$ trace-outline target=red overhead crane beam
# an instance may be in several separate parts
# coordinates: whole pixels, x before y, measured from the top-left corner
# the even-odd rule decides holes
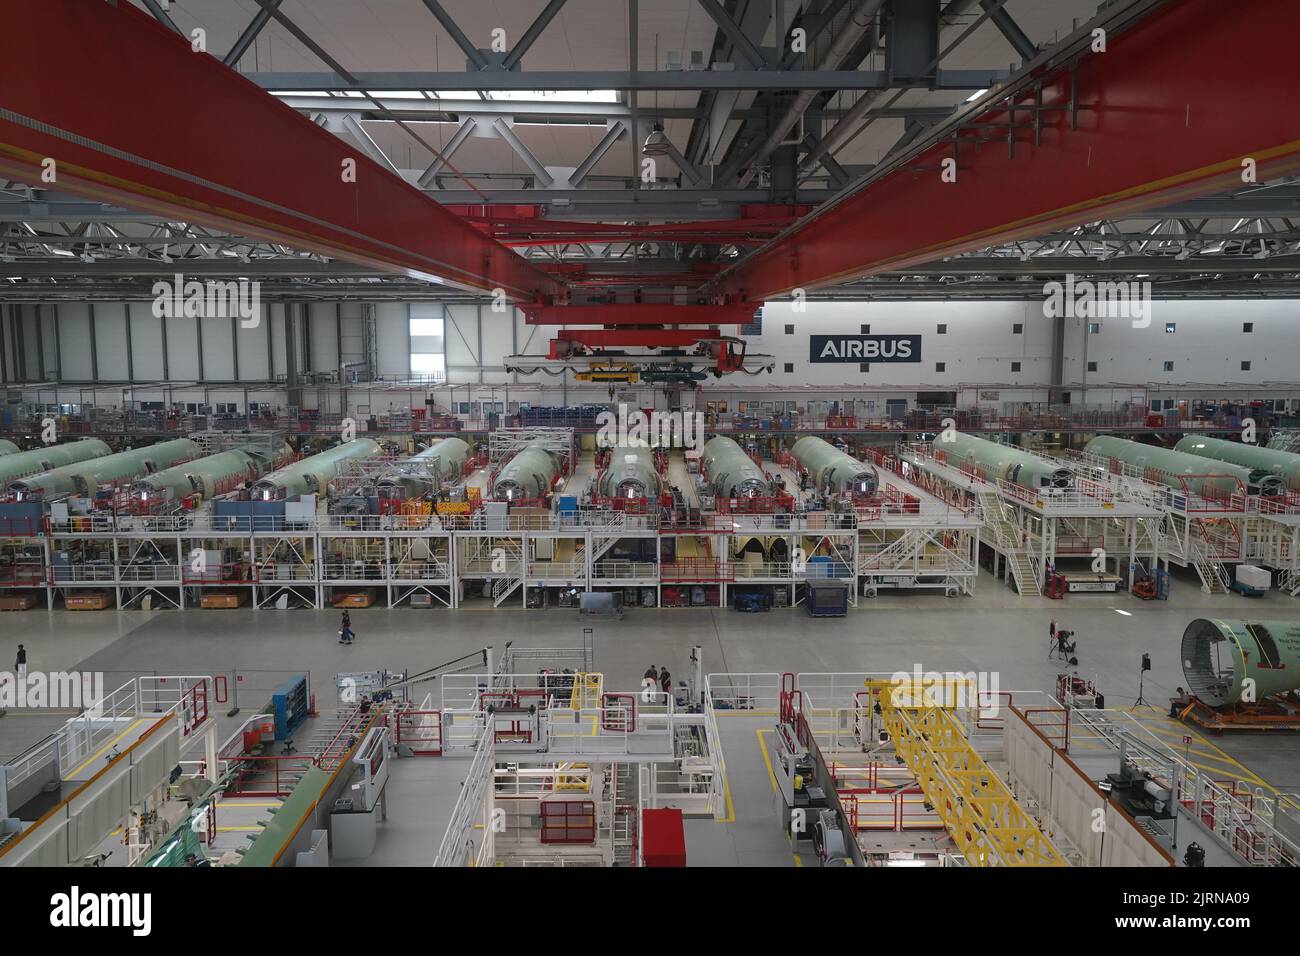
[[[616,327],[638,326],[644,329],[655,329],[685,325],[707,326],[714,325],[740,325],[752,322],[755,311],[754,304],[741,302],[724,305],[684,305],[641,303],[623,303],[603,305],[577,305],[559,306],[520,302],[519,307],[525,314],[526,324],[533,325],[595,326]]]
[[[1297,108],[1296,38],[1300,35],[1300,3],[1295,0],[1171,0],[1106,40],[1106,53],[1083,48],[1074,71],[1069,62],[1041,64],[1041,130],[1035,131],[1033,83],[1017,95],[1015,113],[1004,104],[968,122],[952,135],[870,179],[859,191],[808,219],[720,276],[711,288],[721,296],[754,300],[884,272],[1046,232],[1242,186],[1243,159],[1255,160],[1258,182],[1300,169],[1300,112]],[[941,179],[941,161],[957,157],[957,182]],[[1079,110],[1072,129],[1072,88]]]
[[[331,133],[323,130],[206,53],[193,52],[191,44],[124,0],[11,0],[4,5],[4,25],[0,32],[0,176],[251,236],[381,269],[476,290],[504,289],[512,299],[562,295],[562,285]],[[344,181],[344,162],[355,160],[355,182]],[[54,183],[41,176],[53,159]]]

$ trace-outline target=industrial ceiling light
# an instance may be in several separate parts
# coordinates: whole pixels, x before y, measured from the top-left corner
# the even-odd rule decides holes
[[[655,122],[642,147],[642,154],[648,156],[657,156],[668,155],[672,146],[666,136],[662,123]]]

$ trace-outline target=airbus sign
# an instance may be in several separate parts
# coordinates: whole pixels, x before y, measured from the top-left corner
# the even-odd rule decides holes
[[[909,363],[921,361],[921,335],[810,335],[810,363],[851,363],[874,362]]]

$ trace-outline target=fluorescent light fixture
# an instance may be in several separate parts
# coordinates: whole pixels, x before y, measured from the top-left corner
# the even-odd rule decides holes
[[[987,87],[976,91],[966,98],[964,102],[968,103],[972,102],[989,91]]]
[[[1119,609],[1115,609],[1116,613],[1125,616],[1132,616],[1132,612],[1125,610]]]

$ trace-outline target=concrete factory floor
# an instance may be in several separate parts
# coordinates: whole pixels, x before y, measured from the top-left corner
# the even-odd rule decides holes
[[[872,671],[997,671],[1001,690],[1051,691],[1059,667],[1047,658],[1049,620],[1078,632],[1081,675],[1095,679],[1110,708],[1130,708],[1137,694],[1141,654],[1150,652],[1154,668],[1145,681],[1144,724],[1181,752],[1183,733],[1194,736],[1188,757],[1215,774],[1286,792],[1300,791],[1300,740],[1288,733],[1209,737],[1166,720],[1167,699],[1183,681],[1178,646],[1186,623],[1198,616],[1300,619],[1300,603],[1275,591],[1254,600],[1232,595],[1205,595],[1176,568],[1171,601],[1146,603],[1126,595],[1072,595],[1063,602],[1019,597],[983,572],[973,597],[949,599],[933,593],[901,593],[863,602],[844,619],[810,619],[800,607],[753,615],[718,609],[630,609],[621,623],[596,621],[595,663],[610,690],[635,689],[646,666],[668,666],[677,679],[687,677],[690,646],[702,644],[707,673]],[[240,702],[249,714],[288,675],[308,667],[320,707],[333,700],[336,672],[385,668],[419,671],[488,645],[574,646],[586,622],[571,610],[402,610],[353,610],[357,644],[348,648],[337,644],[335,611],[11,612],[1,615],[0,653],[12,655],[19,640],[27,645],[31,670],[103,671],[109,689],[137,674],[216,674],[238,670]],[[771,824],[774,805],[765,766],[767,742],[749,724],[722,727],[734,813],[729,824],[691,820],[689,842],[704,851],[695,861],[738,864],[793,860],[781,830]],[[456,791],[453,760],[426,770],[438,779],[402,783],[428,819],[404,824],[400,840],[384,840],[372,862],[417,863],[433,857]],[[0,758],[20,751],[60,725],[65,715],[11,713],[0,720]],[[429,807],[429,794],[444,794],[446,807]]]

